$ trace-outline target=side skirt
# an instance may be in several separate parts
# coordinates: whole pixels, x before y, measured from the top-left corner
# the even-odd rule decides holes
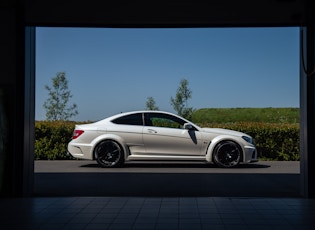
[[[127,161],[147,160],[159,160],[164,161],[162,160],[170,161],[174,160],[175,161],[206,161],[206,157],[204,156],[182,156],[164,155],[129,155],[126,160]]]

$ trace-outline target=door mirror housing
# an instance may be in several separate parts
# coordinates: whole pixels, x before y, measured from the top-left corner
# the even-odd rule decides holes
[[[184,125],[184,129],[191,130],[193,130],[194,129],[193,125],[189,123],[185,123]]]

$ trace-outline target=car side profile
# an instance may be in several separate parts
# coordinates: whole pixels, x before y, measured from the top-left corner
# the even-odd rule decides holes
[[[171,113],[160,111],[135,111],[115,115],[94,123],[86,124],[76,125],[71,142],[68,145],[68,151],[74,158],[83,159],[96,160],[99,165],[103,167],[113,167],[122,166],[124,162],[142,160],[175,161],[197,161],[212,162],[220,167],[233,167],[241,163],[257,162],[257,152],[252,137],[244,133],[231,130],[214,128],[202,128],[179,116]]]

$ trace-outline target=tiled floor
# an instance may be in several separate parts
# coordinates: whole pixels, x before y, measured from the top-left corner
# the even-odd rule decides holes
[[[258,230],[263,229],[282,229],[286,230],[295,229],[301,230],[306,229],[315,230],[315,199],[287,198],[230,198],[210,197],[158,198],[116,197],[60,197],[56,198],[50,197],[38,197],[36,198],[0,198],[0,228],[5,229],[72,229],[76,230],[83,229],[142,229],[146,230],[155,229],[184,229],[193,230],[202,229],[221,230],[237,229],[241,230],[248,229]]]

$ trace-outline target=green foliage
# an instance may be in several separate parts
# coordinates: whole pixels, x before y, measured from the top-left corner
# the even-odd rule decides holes
[[[295,124],[299,123],[299,108],[208,108],[204,109],[199,109],[194,112],[192,117],[192,121],[196,123],[222,123],[245,122],[261,122],[268,123],[291,124]]]
[[[281,160],[300,160],[300,147],[299,149],[300,142],[299,135],[300,131],[299,124],[299,108],[212,108],[200,109],[194,112],[191,120],[203,127],[217,127],[235,130],[249,134],[255,139],[256,145],[260,159]]]
[[[160,107],[156,106],[156,103],[153,97],[148,97],[146,103],[146,109],[149,110],[159,110],[159,108]]]
[[[300,159],[300,144],[299,133],[300,129],[298,124],[282,124],[268,123],[246,122],[234,122],[236,123],[224,124],[209,124],[205,123],[199,124],[201,127],[205,127],[222,128],[234,130],[246,133],[254,138],[259,158],[261,159],[276,160],[295,161]]]
[[[74,122],[50,121],[40,121],[35,123],[35,160],[49,160],[72,159],[72,157],[67,155],[67,146],[71,139],[75,124]]]
[[[60,120],[67,120],[72,117],[78,114],[77,107],[76,103],[71,105],[72,106],[68,106],[68,104],[69,100],[72,96],[69,89],[68,88],[68,81],[66,78],[65,72],[58,72],[54,78],[52,78],[52,88],[46,85],[45,84],[45,89],[49,91],[49,96],[48,98],[43,105],[46,110],[46,119],[49,120],[53,121]]]
[[[188,80],[184,79],[183,78],[180,82],[180,84],[177,90],[175,98],[171,97],[171,104],[176,112],[177,112],[177,114],[187,119],[191,119],[191,117],[193,113],[193,108],[189,107],[188,106],[188,99],[190,99],[192,94],[192,92],[188,87]]]

